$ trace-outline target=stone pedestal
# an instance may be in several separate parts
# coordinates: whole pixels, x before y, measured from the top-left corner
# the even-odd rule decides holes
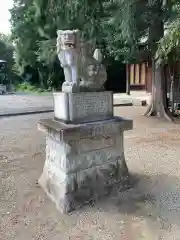
[[[56,120],[62,121],[66,123],[82,123],[103,120],[112,119],[113,115],[113,93],[109,91],[104,91],[106,92],[84,92],[76,93],[58,92],[53,94],[54,96],[54,116]]]
[[[46,134],[46,159],[43,172],[39,182],[40,184],[49,196],[56,204],[59,211],[63,213],[69,212],[84,204],[102,197],[109,194],[114,186],[121,183],[125,166],[123,139],[123,131],[132,129],[132,121],[117,117],[113,117],[109,120],[97,121],[78,124],[67,124],[51,119],[40,120],[38,124],[38,129]],[[55,118],[59,117],[57,109],[58,100],[55,98]],[[85,114],[84,113],[83,118],[78,118],[82,111],[78,111],[78,115],[75,111],[74,119],[83,119]],[[59,113],[66,120],[70,116],[64,112]],[[75,107],[77,108],[78,99],[76,99]],[[67,102],[68,95],[64,95]],[[87,113],[86,120],[88,117],[88,111]],[[59,104],[63,102],[59,100]],[[93,102],[90,97],[90,102]],[[85,101],[84,105],[88,103]],[[72,110],[70,107],[68,111]]]

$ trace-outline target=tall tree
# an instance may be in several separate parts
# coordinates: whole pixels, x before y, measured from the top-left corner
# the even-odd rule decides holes
[[[157,116],[164,117],[171,120],[171,115],[168,108],[167,103],[166,79],[164,76],[164,63],[157,64],[156,54],[158,47],[159,41],[163,38],[164,34],[165,26],[169,21],[172,21],[173,17],[172,10],[174,5],[173,1],[165,0],[148,0],[144,1],[140,0],[123,0],[119,1],[115,1],[120,5],[119,9],[123,9],[123,13],[117,17],[116,13],[113,17],[112,17],[121,29],[123,40],[131,50],[130,52],[135,54],[130,54],[131,58],[134,55],[137,62],[138,58],[136,56],[142,56],[142,52],[138,49],[146,50],[149,54],[150,59],[152,63],[153,68],[152,87],[152,101],[150,106],[148,110],[145,115],[152,116]],[[147,40],[144,43],[146,49],[140,48],[142,37],[146,37]]]
[[[151,104],[145,115],[150,116],[166,117],[169,121],[171,118],[167,103],[167,91],[166,87],[167,85],[165,81],[166,79],[164,75],[164,67],[163,63],[157,66],[156,63],[155,55],[158,47],[158,43],[160,40],[164,35],[164,23],[166,19],[164,19],[164,15],[165,11],[164,1],[158,0],[150,2],[149,1],[149,6],[150,10],[154,13],[153,15],[153,19],[151,19],[149,30],[149,42],[151,50],[152,56],[152,99]]]
[[[17,70],[20,74],[23,74],[27,68],[27,67],[36,68],[37,66],[37,60],[36,53],[38,49],[37,40],[39,37],[36,26],[34,21],[35,9],[32,3],[32,1],[28,0],[14,0],[14,5],[11,11],[11,16],[12,34],[12,38],[14,42],[15,46],[15,60],[16,66],[15,66]]]
[[[172,5],[169,0],[136,0],[57,0],[14,0],[14,6],[12,10],[12,33],[14,41],[16,45],[16,64],[20,72],[24,72],[28,69],[35,69],[38,73],[38,79],[37,84],[41,85],[45,87],[52,86],[57,86],[60,79],[63,81],[63,73],[56,55],[56,29],[79,28],[83,33],[83,38],[88,39],[95,39],[97,44],[103,49],[107,58],[111,57],[126,62],[138,61],[146,51],[153,60],[154,70],[153,87],[152,91],[153,99],[151,108],[147,114],[154,115],[167,116],[166,98],[164,93],[163,66],[161,63],[161,69],[155,67],[155,54],[158,47],[158,43],[164,34],[164,26],[167,21],[172,19],[171,13]],[[142,48],[142,37],[146,37],[147,39]],[[154,89],[160,89],[157,91]]]
[[[78,28],[83,31],[85,39],[96,38],[98,43],[103,43],[100,32],[102,32],[100,22],[102,17],[103,11],[102,1],[96,0],[91,1],[87,0],[79,1],[81,0],[45,0],[15,0],[13,8],[11,11],[12,15],[11,21],[12,23],[12,33],[16,48],[16,64],[21,74],[31,68],[36,69],[39,74],[39,79],[38,84],[49,86],[57,86],[60,79],[63,80],[63,73],[56,55],[56,33],[57,29]]]

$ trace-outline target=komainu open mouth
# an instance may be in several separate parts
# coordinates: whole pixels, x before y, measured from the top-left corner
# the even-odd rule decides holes
[[[75,44],[71,42],[66,42],[63,44],[69,48],[75,48]]]

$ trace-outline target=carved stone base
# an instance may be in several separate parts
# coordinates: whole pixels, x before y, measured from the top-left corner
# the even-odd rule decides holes
[[[39,182],[48,195],[55,203],[59,211],[65,213],[69,212],[93,200],[93,201],[110,194],[114,186],[118,184],[123,184],[124,171],[127,170],[125,165],[123,139],[123,131],[132,129],[132,121],[119,118],[115,118],[108,121],[95,122],[90,124],[72,125],[63,124],[50,119],[40,120],[38,124],[39,129],[47,134],[46,141],[46,159],[43,172]]]
[[[94,82],[94,84],[90,82],[91,83],[81,81],[80,86],[80,92],[100,92],[105,91],[104,86],[98,85],[97,83],[95,84]]]
[[[79,86],[78,88],[76,84],[70,85],[66,85],[66,83],[63,83],[62,86],[62,92],[69,93],[73,92],[71,93],[73,93],[81,91],[80,90]]]
[[[54,115],[56,120],[65,121],[63,122],[70,123],[82,123],[102,120],[111,119],[112,119],[113,115],[113,93],[108,91],[104,91],[106,92],[88,92],[72,93],[68,93],[60,92],[54,93]]]

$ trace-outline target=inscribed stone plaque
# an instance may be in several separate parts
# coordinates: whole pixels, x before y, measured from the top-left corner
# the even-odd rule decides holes
[[[62,120],[68,123],[80,123],[96,121],[111,119],[113,116],[113,93],[111,92],[106,91],[104,92],[88,92],[82,93],[84,92],[78,93],[54,93],[54,115],[56,120]]]
[[[113,104],[112,93],[110,92],[85,92],[87,93],[82,93],[70,94],[69,96],[70,102],[69,100],[70,114],[70,119],[78,120],[81,121],[92,120],[94,120],[92,121],[105,119],[109,117],[110,119],[113,115]]]

